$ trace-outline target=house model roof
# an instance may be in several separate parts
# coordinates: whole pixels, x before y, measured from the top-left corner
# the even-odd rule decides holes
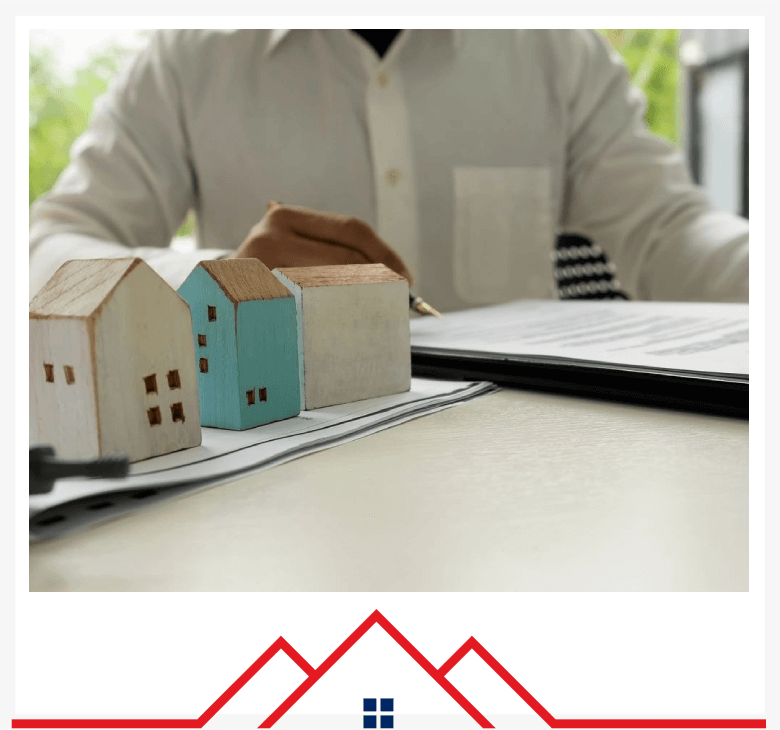
[[[200,261],[199,265],[211,276],[230,300],[235,303],[244,301],[265,300],[293,296],[290,292],[259,259],[227,259],[223,260]]]
[[[89,318],[109,298],[119,283],[137,266],[144,262],[139,258],[125,258],[121,259],[102,259],[72,260],[63,264],[29,304],[30,316],[35,318],[60,317]]]
[[[353,265],[343,265],[308,267],[279,268],[278,271],[298,286],[305,287],[331,286],[398,281],[404,281],[404,278],[383,264],[357,264]]]

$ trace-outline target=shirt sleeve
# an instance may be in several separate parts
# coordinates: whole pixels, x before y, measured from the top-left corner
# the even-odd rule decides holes
[[[633,298],[675,301],[748,301],[748,222],[742,218],[712,208],[703,190],[692,183],[681,151],[648,132],[644,121],[645,103],[641,92],[630,84],[629,75],[618,55],[612,51],[600,35],[592,31],[578,31],[569,36],[561,52],[566,58],[567,93],[569,114],[567,176],[562,222],[567,230],[583,233],[604,248],[616,265],[621,285]]]
[[[199,250],[191,255],[169,248],[171,240],[196,198],[196,180],[188,149],[186,122],[181,112],[180,92],[171,61],[176,57],[175,36],[162,32],[154,35],[149,45],[115,80],[107,94],[96,101],[90,127],[73,145],[70,162],[51,191],[33,204],[30,215],[30,296],[34,295],[63,262],[76,258],[142,257],[173,285],[182,280],[197,261],[225,255],[227,251]]]

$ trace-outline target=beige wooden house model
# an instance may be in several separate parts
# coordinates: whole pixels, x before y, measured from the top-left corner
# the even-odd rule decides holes
[[[122,454],[135,461],[198,445],[202,442],[190,312],[187,303],[141,259],[70,260],[58,270],[30,304],[30,445],[52,445],[62,458],[94,458]]]
[[[312,409],[407,391],[411,384],[411,364],[409,318],[409,290],[408,281],[381,263],[360,265],[328,266],[274,269],[274,273],[295,296],[298,321],[299,354],[302,409]]]

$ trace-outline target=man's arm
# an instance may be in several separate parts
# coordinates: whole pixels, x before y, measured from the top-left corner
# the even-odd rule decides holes
[[[591,31],[574,31],[559,35],[561,57],[567,60],[561,71],[565,74],[569,107],[567,191],[564,202],[563,224],[566,229],[586,234],[605,249],[615,264],[623,288],[634,298],[663,300],[748,301],[748,225],[746,219],[712,209],[703,190],[692,184],[680,151],[648,132],[644,120],[645,103],[641,93],[630,85],[628,73],[619,58],[599,35]]]
[[[168,247],[189,208],[194,207],[196,184],[189,153],[179,87],[169,59],[175,54],[174,36],[163,32],[154,35],[149,46],[112,85],[110,91],[96,102],[91,126],[75,143],[71,152],[72,160],[52,190],[32,205],[30,232],[30,296],[34,295],[63,262],[73,258],[142,257],[172,284],[177,285],[199,260],[213,258],[226,252],[202,250],[187,255]]]

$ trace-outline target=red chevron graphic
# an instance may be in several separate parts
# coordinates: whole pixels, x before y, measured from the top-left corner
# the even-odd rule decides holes
[[[307,677],[299,686],[259,727],[270,728],[374,625],[380,626],[470,715],[481,728],[493,728],[491,724],[445,677],[470,651],[474,651],[508,686],[529,705],[550,728],[766,728],[766,719],[556,719],[472,636],[437,670],[377,609],[365,620],[315,669],[281,636],[227,688],[199,718],[189,719],[12,719],[12,728],[203,728],[230,699],[263,667],[281,650],[300,667]]]

